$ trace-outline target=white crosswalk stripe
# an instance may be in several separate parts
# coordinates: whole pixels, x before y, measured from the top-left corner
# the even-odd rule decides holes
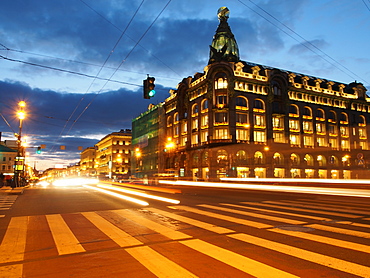
[[[4,212],[10,209],[16,200],[18,196],[10,195],[3,195],[5,196],[0,195],[0,218],[5,216]]]
[[[32,264],[33,259],[28,257],[42,249],[27,250],[27,240],[43,240],[36,237],[30,239],[31,234],[37,231],[27,230],[32,221],[44,221],[48,228],[44,231],[51,235],[55,251],[60,256],[84,254],[90,248],[87,244],[95,241],[114,242],[149,271],[158,277],[198,277],[191,265],[186,267],[175,262],[171,256],[165,255],[145,240],[145,237],[158,235],[154,245],[163,245],[167,242],[174,242],[235,269],[255,277],[300,277],[299,272],[292,267],[285,269],[264,263],[254,257],[239,253],[239,250],[232,247],[228,249],[214,241],[209,243],[209,238],[197,238],[194,234],[194,229],[203,230],[236,242],[241,242],[255,248],[271,252],[270,256],[276,256],[276,252],[300,260],[304,263],[314,263],[332,271],[365,277],[370,277],[370,264],[362,264],[355,258],[358,252],[370,254],[370,244],[359,243],[370,239],[369,224],[354,222],[359,220],[368,221],[369,217],[365,205],[354,213],[346,213],[344,205],[334,204],[338,209],[323,204],[319,206],[311,205],[309,200],[299,200],[299,202],[285,202],[290,205],[284,206],[284,201],[266,202],[243,202],[239,204],[221,204],[215,205],[201,204],[195,207],[180,205],[172,206],[162,209],[150,207],[135,210],[125,209],[100,212],[84,212],[66,215],[56,214],[52,215],[12,217],[0,246],[0,273],[5,273],[9,278],[22,276],[25,269],[23,264]],[[79,226],[70,222],[72,217],[80,217],[86,221],[84,225],[91,225],[89,240],[84,242],[78,232]],[[342,251],[329,255],[314,245],[322,245]],[[305,249],[303,243],[292,245],[295,239],[314,243],[312,249]],[[343,217],[341,221],[331,221],[327,216]],[[344,257],[340,254],[344,252],[353,252],[353,256]],[[136,234],[136,229],[143,229],[147,234]],[[338,235],[346,235],[346,240],[338,239]],[[108,238],[101,239],[101,233]],[[314,216],[307,213],[314,212]]]

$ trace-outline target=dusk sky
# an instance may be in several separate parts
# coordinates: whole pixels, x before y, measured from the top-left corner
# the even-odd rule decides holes
[[[27,144],[31,147],[46,145],[41,155],[37,155],[34,148],[28,148],[29,163],[41,170],[60,164],[68,165],[80,160],[79,146],[84,148],[91,147],[107,134],[124,129],[131,129],[131,120],[145,111],[150,103],[158,104],[169,96],[168,89],[174,89],[182,79],[204,70],[209,58],[209,47],[218,25],[217,10],[224,5],[230,9],[229,24],[238,44],[241,60],[344,83],[361,82],[370,92],[370,0],[222,0],[65,0],[61,1],[39,0],[2,0],[0,12],[0,128],[3,140],[15,140],[14,133],[18,131],[19,120],[15,116],[18,101],[23,100],[27,102],[27,117],[24,121],[22,135],[27,137]],[[155,77],[157,94],[150,100],[143,99],[142,82],[148,74]],[[66,150],[60,150],[61,145],[66,146]]]

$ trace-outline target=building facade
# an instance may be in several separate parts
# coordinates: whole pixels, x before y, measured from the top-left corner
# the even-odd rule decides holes
[[[168,140],[170,148],[158,147],[158,161],[164,161],[164,171],[173,171],[178,176],[191,179],[216,180],[223,177],[296,178],[370,178],[369,164],[370,156],[368,141],[370,134],[368,122],[370,121],[370,99],[366,94],[366,88],[360,83],[355,82],[346,84],[239,60],[239,48],[228,24],[228,8],[221,8],[219,12],[219,24],[211,46],[209,63],[202,72],[182,80],[176,90],[170,91],[171,96],[163,102],[164,112],[164,134],[161,140]]]
[[[131,130],[127,129],[123,130],[109,134],[100,140],[95,146],[95,151],[94,170],[88,170],[90,171],[94,171],[99,178],[106,178],[115,179],[128,178],[131,174],[130,166],[131,162],[131,143],[132,135]]]

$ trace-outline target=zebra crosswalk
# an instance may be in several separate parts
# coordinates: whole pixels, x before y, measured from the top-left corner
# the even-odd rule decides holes
[[[284,201],[242,202],[237,204],[221,203],[216,205],[202,204],[195,206],[175,205],[162,208],[148,207],[140,209],[124,209],[103,211],[12,217],[6,229],[0,247],[0,277],[46,277],[87,276],[80,271],[88,271],[89,277],[101,277],[104,269],[116,277],[272,277],[370,277],[370,239],[369,204],[351,204],[352,209],[348,211],[346,203],[327,203],[303,199],[292,202]],[[54,273],[58,259],[68,266],[61,271]]]
[[[4,211],[5,211],[11,208],[11,207],[14,203],[16,200],[18,196],[10,195],[0,195],[0,217],[5,217]]]

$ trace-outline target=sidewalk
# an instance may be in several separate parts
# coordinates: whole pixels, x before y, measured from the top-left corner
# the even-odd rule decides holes
[[[13,189],[11,187],[7,186],[4,186],[0,188],[0,195],[18,195],[23,194],[23,192],[25,188],[26,187],[17,187]]]

